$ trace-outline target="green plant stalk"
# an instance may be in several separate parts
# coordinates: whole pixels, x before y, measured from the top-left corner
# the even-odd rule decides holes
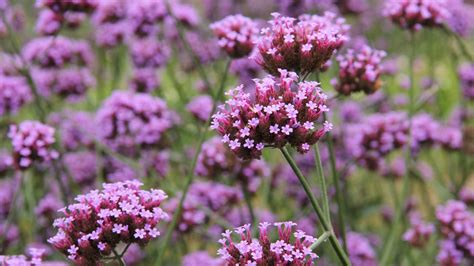
[[[324,242],[331,236],[331,232],[327,231],[326,230],[321,236],[317,238],[316,242],[313,243],[310,247],[311,250],[313,250],[315,249]]]
[[[327,191],[327,187],[323,170],[320,154],[318,143],[317,142],[314,146],[315,162],[317,173],[317,179],[321,189],[322,206],[323,212],[326,216],[326,218],[329,222],[331,220],[329,208],[329,203]]]
[[[255,226],[256,224],[256,217],[252,203],[250,194],[248,189],[247,184],[241,184],[242,190],[247,207],[251,218],[251,222],[252,226]]]
[[[324,230],[331,232],[329,239],[330,243],[342,265],[352,265],[343,249],[340,245],[334,233],[331,228],[330,222],[326,218],[323,212],[311,190],[310,186],[308,182],[304,176],[294,160],[286,148],[282,147],[280,149],[282,153],[299,180],[304,189],[311,204],[318,217],[321,224]]]
[[[177,225],[180,216],[182,211],[183,205],[187,195],[189,188],[192,183],[194,179],[194,173],[197,162],[198,157],[200,152],[212,119],[212,116],[217,109],[218,99],[222,97],[228,73],[227,70],[223,75],[221,83],[219,89],[215,95],[213,103],[212,110],[204,126],[199,128],[199,136],[197,145],[192,161],[190,170],[186,178],[185,183],[182,194],[179,201],[178,206],[173,215],[172,220],[164,237],[162,245],[158,252],[158,256],[155,265],[161,265],[164,255],[172,234]],[[225,68],[228,70],[228,67]],[[228,64],[230,64],[230,60]]]
[[[4,232],[8,232],[13,219],[14,213],[16,213],[12,210],[16,210],[15,206],[21,193],[21,187],[23,186],[23,182],[24,176],[22,172],[20,172],[19,180],[19,184],[16,184],[17,186],[13,196],[13,199],[10,205],[9,212],[5,220],[4,225]],[[3,244],[4,241],[6,237],[6,234],[2,234],[1,236],[0,234],[0,254],[4,254],[4,252],[6,248]]]
[[[401,196],[392,228],[390,230],[387,242],[382,251],[381,265],[386,265],[390,264],[391,256],[395,249],[394,246],[399,239],[400,232],[403,228],[400,223],[402,220],[404,212],[404,202],[408,195],[410,186],[410,176],[411,172],[410,169],[412,157],[411,151],[412,137],[412,118],[414,114],[415,102],[415,90],[414,67],[416,48],[415,36],[413,32],[410,32],[410,38],[411,50],[409,56],[409,71],[410,87],[408,92],[409,96],[408,114],[409,124],[409,133],[407,147],[406,145],[405,164],[407,169],[403,179]]]

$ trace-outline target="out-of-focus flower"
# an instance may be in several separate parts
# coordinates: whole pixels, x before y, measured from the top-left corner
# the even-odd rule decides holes
[[[135,265],[140,265],[142,262],[145,256],[145,254],[138,244],[131,244],[127,251],[123,257],[124,262],[128,265],[134,266]]]
[[[36,121],[25,120],[18,125],[11,125],[8,135],[12,142],[13,154],[14,160],[17,167],[22,170],[29,168],[34,162],[47,162],[59,158],[59,153],[52,147],[55,141],[54,132],[55,134],[55,129],[49,126]]]
[[[56,12],[64,12],[68,11],[83,12],[91,12],[96,8],[98,4],[98,0],[77,0],[73,1],[53,0],[36,0],[35,6],[38,8],[48,8]]]
[[[447,24],[451,30],[462,37],[466,37],[473,32],[474,28],[474,20],[472,16],[474,9],[471,1],[471,4],[466,4],[464,0],[450,0],[447,6],[448,11],[449,9],[450,15],[447,20]]]
[[[150,36],[155,33],[156,33],[157,29],[155,24],[162,21],[167,15],[167,9],[165,1],[161,0],[138,0],[136,1],[127,1],[126,9],[127,13],[127,17],[131,26],[132,30],[136,35],[141,36]]]
[[[458,255],[454,250],[458,250],[462,257],[469,259],[474,259],[474,236],[473,232],[474,224],[474,216],[472,212],[471,213],[464,202],[451,200],[444,205],[438,206],[436,210],[436,217],[440,224],[440,230],[444,238],[452,244],[449,250],[450,250]],[[449,249],[446,247],[441,250],[439,257],[444,249]],[[451,257],[446,254],[446,256]]]
[[[155,173],[160,177],[164,177],[167,176],[169,169],[169,161],[170,153],[168,150],[164,150],[160,151],[151,150],[149,151],[143,151],[141,162],[144,167],[148,172],[148,173],[152,175]]]
[[[0,8],[0,10],[5,16],[6,21],[11,28],[12,31],[16,32],[20,31],[24,28],[25,20],[25,15],[24,10],[17,6],[5,6],[5,8]],[[8,33],[8,28],[3,19],[0,19],[0,38],[7,37]]]
[[[445,240],[440,242],[440,249],[437,258],[438,263],[442,266],[454,266],[461,265],[461,264],[463,260],[463,252],[458,249],[457,249],[456,245],[453,241],[449,240]]]
[[[256,24],[250,19],[239,14],[235,15],[229,16],[217,22],[212,23],[210,26],[218,40],[218,44],[231,58],[239,58],[247,56],[251,53],[255,44],[258,31]]]
[[[82,187],[88,187],[93,185],[96,179],[97,175],[97,157],[95,152],[83,151],[71,153],[66,153],[64,156],[63,161],[72,178],[74,182],[78,184]]]
[[[156,89],[159,88],[160,84],[155,68],[135,68],[132,77],[130,81],[130,89],[135,92],[146,93],[150,93]]]
[[[144,147],[158,145],[163,138],[163,134],[174,125],[176,124],[176,119],[175,114],[168,109],[166,102],[161,99],[147,94],[116,91],[106,100],[98,111],[96,117],[96,122],[100,129],[97,136],[107,145],[114,150],[127,154],[138,146]]]
[[[467,187],[463,187],[465,188],[462,188],[459,194],[459,198],[466,204],[472,206],[474,205],[474,189],[471,189]]]
[[[199,266],[203,265],[212,266],[222,266],[224,265],[224,261],[222,259],[218,258],[211,257],[207,251],[198,251],[187,254],[183,258],[182,266]]]
[[[200,204],[193,196],[188,195],[183,203],[180,217],[178,219],[176,230],[181,233],[186,233],[191,232],[195,228],[206,223],[209,218],[206,213],[202,208]],[[164,207],[167,212],[171,214],[177,210],[180,198],[175,197],[170,199]]]
[[[142,39],[135,39],[131,44],[130,53],[134,66],[138,68],[158,68],[162,66],[167,62],[169,55],[169,51],[168,47],[153,38],[144,38]]]
[[[57,218],[58,214],[57,210],[64,207],[61,201],[55,194],[49,193],[40,200],[37,205],[34,211],[37,219],[36,221],[38,225],[42,227],[42,229],[49,229],[55,218]],[[50,237],[53,234],[49,234]]]
[[[411,226],[403,235],[403,240],[407,242],[412,246],[418,248],[423,248],[427,243],[435,230],[435,226],[429,223],[425,223],[419,218],[417,216],[411,217],[410,222]]]
[[[326,62],[330,59],[336,50],[340,48],[348,39],[347,32],[349,27],[343,18],[339,18],[334,14],[330,12],[326,12],[323,16],[313,15],[302,15],[297,19],[289,17],[284,17],[277,13],[272,14],[274,19],[269,22],[271,27],[262,29],[260,38],[257,43],[258,52],[254,54],[255,61],[259,64],[269,73],[276,76],[279,76],[279,69],[286,69],[290,71],[294,71],[303,77],[307,74],[321,69]]]
[[[65,110],[64,112],[51,114],[48,119],[49,123],[57,128],[59,132],[61,144],[66,150],[70,151],[77,150],[81,148],[94,148],[94,141],[96,132],[96,128],[94,126],[94,121],[93,116],[89,113],[81,111],[77,112],[69,110]]]
[[[62,68],[68,65],[85,66],[91,66],[93,59],[94,58],[90,47],[86,41],[73,40],[62,36],[58,36],[56,37],[44,37],[35,39],[27,43],[24,47],[22,53],[24,57],[29,63],[42,68]]]
[[[409,124],[405,114],[400,112],[392,112],[384,114],[374,114],[365,118],[363,122],[347,125],[344,139],[345,145],[347,149],[353,157],[357,159],[366,167],[370,169],[375,170],[379,168],[382,162],[383,157],[391,152],[404,146],[408,140]]]
[[[32,95],[29,87],[25,79],[21,77],[9,76],[4,76],[0,74],[0,116],[6,116],[4,115],[14,114],[24,105],[32,101]]]
[[[44,249],[34,248],[29,248],[28,252],[30,259],[27,258],[27,256],[23,255],[4,256],[0,256],[0,263],[3,265],[49,265],[64,266],[67,264],[63,264],[60,262],[57,263],[53,262],[44,262],[43,259],[44,256],[46,251]]]
[[[310,150],[310,146],[317,142],[325,133],[331,130],[332,126],[327,120],[318,129],[319,119],[323,112],[330,111],[326,104],[327,97],[316,82],[299,82],[296,73],[280,69],[280,78],[269,77],[259,80],[255,80],[256,86],[255,98],[251,98],[249,94],[243,92],[243,84],[227,93],[231,98],[226,101],[226,105],[219,107],[219,111],[213,115],[212,127],[223,137],[222,139],[239,158],[247,159],[260,158],[264,146],[283,147],[288,143],[297,149],[301,154]]]
[[[206,122],[211,114],[212,111],[213,101],[212,97],[208,95],[202,95],[196,97],[189,102],[186,107],[189,112],[197,119],[202,122]]]
[[[378,264],[376,257],[376,254],[374,249],[367,238],[361,234],[354,232],[347,232],[347,246],[349,258],[351,262],[354,266],[377,266]]]
[[[112,157],[107,156],[104,160],[104,174],[107,181],[112,182],[116,182],[132,180],[136,179],[140,177],[134,170],[134,169],[125,163],[116,159]]]
[[[413,31],[417,31],[424,27],[441,27],[446,20],[450,17],[450,13],[447,7],[449,3],[445,0],[432,0],[428,1],[422,0],[387,0],[385,3],[385,7],[383,12],[385,16],[391,19],[393,23],[394,23],[405,29],[408,29]]]
[[[474,64],[465,64],[461,66],[460,66],[459,70],[458,70],[461,87],[463,94],[465,98],[470,100],[474,100]]]
[[[261,179],[269,176],[270,172],[269,168],[264,160],[253,160],[243,161],[237,158],[232,152],[217,136],[203,143],[201,152],[198,157],[197,165],[195,171],[197,175],[212,178],[216,178],[222,176],[227,176],[243,185],[247,186],[248,190],[251,192],[255,192],[258,188],[261,182]]]
[[[339,69],[338,80],[334,79],[332,82],[338,92],[344,95],[348,95],[354,92],[362,91],[367,94],[371,94],[378,90],[381,87],[382,83],[380,79],[381,71],[381,60],[387,54],[383,51],[375,50],[365,45],[360,51],[349,50],[345,55],[338,56],[337,59],[339,63]]]
[[[297,223],[289,222],[274,223],[274,226],[278,228],[278,241],[271,242],[268,235],[268,228],[271,223],[264,222],[259,224],[259,235],[258,239],[253,239],[250,229],[250,224],[245,225],[231,230],[227,230],[222,234],[223,238],[218,241],[223,247],[217,251],[222,259],[226,261],[226,265],[235,265],[244,260],[247,264],[260,265],[267,265],[273,263],[280,265],[290,264],[295,265],[314,265],[314,261],[318,256],[309,248],[316,240],[314,237],[307,235],[302,231],[293,232],[293,228]],[[239,236],[239,240],[235,242],[231,237],[234,232]]]
[[[53,94],[73,102],[82,99],[85,95],[88,89],[95,86],[95,79],[88,68],[74,68],[70,67],[65,69],[53,69],[55,70],[47,69],[43,70],[39,69],[32,69],[32,75],[37,87],[38,91],[42,96],[47,97],[51,96]]]
[[[253,84],[253,79],[259,76],[259,72],[261,72],[261,68],[255,61],[248,58],[242,58],[233,60],[230,66],[230,72],[238,76],[239,78],[240,83],[245,85],[249,85]]]
[[[160,208],[161,202],[168,197],[162,190],[153,189],[149,191],[140,189],[141,183],[137,181],[128,181],[103,185],[103,191],[94,190],[87,194],[78,196],[75,203],[61,210],[65,217],[55,219],[54,226],[58,229],[58,233],[47,241],[71,260],[79,264],[93,264],[98,263],[100,259],[110,255],[119,243],[131,244],[136,243],[142,246],[146,245],[150,240],[157,237],[161,234],[156,228],[157,224],[169,216]]]

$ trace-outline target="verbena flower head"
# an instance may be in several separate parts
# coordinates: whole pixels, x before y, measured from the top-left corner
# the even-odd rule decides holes
[[[100,129],[98,133],[100,139],[107,145],[114,150],[127,153],[130,149],[134,150],[138,146],[147,147],[159,144],[163,137],[163,134],[176,123],[175,115],[168,108],[165,101],[161,99],[147,94],[116,91],[106,100],[98,111],[96,117],[96,121]]]
[[[37,86],[38,91],[43,97],[48,97],[52,95],[56,95],[61,98],[74,102],[82,99],[86,94],[88,89],[95,86],[95,79],[88,68],[78,68],[71,67],[71,68],[49,70],[51,69],[44,70],[38,69],[32,69],[32,76]]]
[[[451,16],[447,8],[448,1],[444,0],[386,0],[385,7],[383,12],[385,16],[391,19],[393,23],[394,23],[405,29],[413,31],[417,31],[424,27],[441,27],[446,20]]]
[[[472,17],[472,13],[474,12],[474,7],[466,1],[462,0],[450,0],[447,7],[450,13],[450,15],[447,20],[447,24],[452,31],[457,34],[463,37],[467,37],[473,32],[474,28],[474,21]]]
[[[314,237],[307,235],[302,231],[293,232],[293,228],[296,224],[292,222],[282,222],[274,223],[273,225],[278,228],[278,239],[275,241],[270,241],[268,229],[272,224],[264,222],[259,224],[259,235],[258,239],[253,239],[251,234],[250,223],[232,230],[227,230],[222,234],[223,238],[218,241],[223,247],[217,251],[222,259],[226,261],[227,266],[244,264],[247,265],[314,265],[314,261],[318,256],[309,248],[316,240]],[[238,241],[234,241],[232,237],[233,232],[240,237]]]
[[[157,70],[154,68],[135,68],[133,74],[133,75],[130,81],[130,89],[135,92],[150,93],[155,90],[159,88],[160,84],[157,74]]]
[[[16,166],[20,169],[24,170],[30,167],[35,162],[47,162],[59,158],[59,153],[52,147],[55,141],[54,132],[55,134],[55,129],[49,126],[36,121],[25,120],[18,125],[11,125],[8,135],[12,142],[13,155]]]
[[[391,112],[383,114],[374,114],[365,118],[361,123],[352,124],[347,126],[344,139],[345,145],[351,155],[362,163],[366,167],[372,170],[377,170],[380,166],[384,157],[392,151],[403,147],[408,141],[409,123],[405,113],[399,112]]]
[[[88,265],[99,263],[101,259],[111,254],[119,243],[129,244],[134,243],[144,246],[152,239],[157,237],[161,234],[156,228],[157,224],[169,216],[160,208],[161,202],[168,197],[162,190],[153,189],[149,191],[140,189],[141,183],[135,180],[123,182],[104,184],[102,191],[94,190],[87,194],[76,197],[76,202],[60,210],[65,216],[55,220],[54,227],[58,228],[58,233],[47,241],[77,264]]]
[[[29,63],[42,68],[62,68],[70,64],[78,66],[90,66],[94,58],[90,47],[87,42],[69,39],[61,36],[55,37],[44,37],[35,39],[26,44],[22,52],[24,57]]]
[[[11,114],[15,114],[21,107],[27,103],[31,102],[32,96],[30,89],[24,78],[11,76],[4,76],[0,74],[0,116],[3,116]]]
[[[354,92],[362,91],[367,94],[373,93],[381,87],[382,83],[380,79],[381,71],[381,60],[387,54],[383,51],[375,50],[365,45],[360,51],[348,50],[346,54],[337,57],[337,61],[339,62],[339,67],[338,80],[334,79],[332,82],[338,92],[344,95],[348,95]]]
[[[246,185],[250,192],[255,192],[258,188],[261,182],[261,179],[269,176],[270,172],[269,168],[265,161],[261,160],[240,160],[218,137],[214,137],[203,143],[201,152],[198,157],[195,173],[200,176],[216,179],[225,176],[229,177],[241,184]]]
[[[167,46],[159,42],[154,38],[144,38],[142,39],[137,39],[132,42],[130,50],[130,53],[134,66],[138,68],[158,68],[162,66],[167,62],[169,55],[169,50]]]
[[[440,230],[444,238],[452,242],[457,250],[461,251],[465,258],[474,259],[474,235],[473,231],[474,227],[474,214],[467,208],[466,204],[460,201],[450,200],[444,205],[438,206],[436,210],[436,217],[440,225]]]
[[[280,69],[280,78],[269,76],[263,79],[255,79],[256,90],[254,99],[243,91],[243,84],[227,93],[231,98],[227,100],[225,105],[220,106],[218,112],[214,114],[211,128],[215,129],[223,138],[222,139],[239,158],[246,159],[259,158],[264,147],[284,147],[287,143],[296,148],[301,154],[309,151],[311,145],[315,143],[327,132],[331,130],[332,126],[329,122],[319,122],[319,118],[330,109],[326,105],[327,96],[323,92],[317,82],[299,82],[296,73]]]
[[[57,128],[59,132],[61,144],[67,151],[77,150],[81,148],[93,148],[96,134],[96,130],[94,126],[94,119],[92,114],[86,112],[66,110],[65,112],[51,114],[48,119],[49,123]]]
[[[98,0],[76,0],[72,1],[56,0],[36,0],[36,8],[48,8],[55,12],[59,13],[68,11],[81,12],[91,12],[96,8],[98,4]]]
[[[368,238],[361,234],[354,232],[348,232],[347,237],[347,246],[349,258],[353,266],[377,266],[378,264],[375,251],[373,247],[369,241]]]
[[[228,16],[221,20],[211,24],[210,27],[218,39],[218,44],[231,58],[239,58],[247,56],[251,53],[254,47],[258,30],[257,25],[249,18],[238,14],[234,15]]]
[[[67,168],[74,182],[82,187],[88,187],[93,185],[96,179],[97,173],[97,157],[95,152],[85,151],[78,151],[80,152],[68,153],[64,154],[63,162]]]
[[[446,266],[461,265],[462,262],[464,258],[463,253],[463,252],[458,249],[457,249],[456,245],[453,241],[449,240],[445,240],[440,242],[440,249],[436,258],[438,263],[442,266]]]
[[[403,240],[409,243],[412,247],[423,248],[427,244],[431,236],[435,230],[435,228],[433,224],[423,222],[419,217],[415,216],[416,217],[410,217],[410,222],[411,226],[403,235]]]
[[[196,97],[189,102],[186,107],[189,112],[197,119],[202,122],[206,122],[208,119],[212,111],[213,100],[211,96],[207,95],[202,95]]]
[[[155,24],[163,20],[166,16],[168,12],[167,11],[166,2],[163,0],[139,0],[135,1],[127,1],[127,5],[126,8],[127,12],[127,16],[130,21],[133,33],[139,36],[149,36],[154,33],[155,33],[157,29]]]
[[[458,70],[461,87],[464,97],[469,100],[474,101],[474,64],[463,64]]]
[[[340,48],[349,39],[346,35],[349,28],[344,19],[337,17],[334,13],[326,12],[323,16],[313,15],[303,15],[298,18],[284,17],[277,13],[271,14],[274,18],[269,22],[271,27],[262,29],[260,38],[257,42],[258,51],[255,55],[255,60],[259,64],[269,73],[276,76],[279,76],[279,69],[286,69],[290,71],[294,71],[303,77],[307,74],[321,69],[326,62],[330,59],[336,50]]]

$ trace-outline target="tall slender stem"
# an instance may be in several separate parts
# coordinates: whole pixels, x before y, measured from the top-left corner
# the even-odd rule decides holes
[[[241,184],[242,190],[244,197],[250,216],[251,220],[251,224],[254,226],[256,223],[256,218],[253,206],[251,200],[250,194],[248,189],[247,184]]]
[[[0,235],[0,254],[4,254],[5,248],[6,250],[6,245],[4,245],[4,242],[10,228],[11,223],[13,219],[15,207],[18,201],[18,199],[21,193],[21,188],[23,184],[23,182],[24,176],[22,172],[18,172],[18,184],[15,184],[16,187],[14,192],[12,201],[9,207],[8,214],[4,223],[4,234]]]
[[[315,163],[317,172],[317,176],[318,182],[320,186],[320,190],[322,201],[322,208],[327,220],[330,221],[330,216],[329,203],[327,191],[327,187],[326,183],[323,169],[320,154],[319,147],[317,143],[314,145]]]
[[[388,238],[382,252],[381,265],[386,265],[390,264],[391,255],[394,251],[394,246],[400,237],[400,231],[403,229],[400,223],[403,216],[405,201],[408,195],[410,186],[411,163],[413,159],[411,151],[412,141],[412,119],[415,109],[415,89],[414,66],[416,47],[415,36],[414,32],[410,32],[410,43],[409,66],[409,71],[410,87],[408,92],[409,96],[408,116],[409,124],[408,142],[406,145],[405,156],[406,174],[404,175],[401,194],[396,214],[395,219],[389,233]]]
[[[218,99],[222,98],[227,77],[228,67],[226,67],[226,71],[223,75],[220,86],[218,90],[215,95],[213,103],[212,110],[204,126],[200,126],[198,130],[199,134],[198,141],[188,174],[186,178],[185,183],[180,200],[176,209],[173,215],[172,220],[164,237],[162,245],[158,253],[156,265],[161,265],[164,255],[172,234],[177,225],[180,216],[182,211],[183,205],[187,195],[189,188],[192,183],[194,179],[194,173],[197,162],[197,160],[207,133],[209,127],[211,122],[212,116],[217,109]]]
[[[336,253],[337,257],[343,265],[352,265],[343,249],[340,245],[331,227],[330,222],[326,218],[321,208],[317,202],[315,197],[312,192],[309,184],[294,160],[288,151],[285,147],[280,149],[290,166],[293,170],[300,182],[303,187],[312,206],[317,215],[322,226],[325,231],[330,231],[331,235],[329,238],[332,247]]]
[[[321,235],[321,236],[317,238],[316,242],[311,245],[310,248],[312,250],[313,250],[323,243],[325,241],[331,236],[331,232],[327,231],[325,232]]]

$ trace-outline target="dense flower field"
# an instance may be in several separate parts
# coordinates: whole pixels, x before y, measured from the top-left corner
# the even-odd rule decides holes
[[[252,265],[259,266],[348,265],[361,266],[388,265],[474,265],[474,0],[39,0],[0,0],[0,265],[152,265],[217,266]]]

